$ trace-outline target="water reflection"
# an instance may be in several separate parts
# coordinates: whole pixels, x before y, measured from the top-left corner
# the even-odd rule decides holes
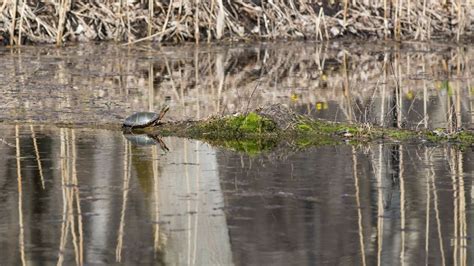
[[[183,265],[273,264],[414,265],[472,265],[471,251],[473,152],[446,145],[434,147],[395,143],[376,143],[358,147],[345,145],[320,147],[298,152],[268,153],[247,155],[213,147],[201,142],[175,138],[163,138],[170,151],[163,151],[159,145],[143,146],[127,141],[119,131],[55,128],[22,125],[10,126],[2,125],[0,129],[2,140],[0,151],[0,258],[6,265],[25,265],[40,261],[50,264],[71,265],[114,263],[127,265],[141,263]]]
[[[292,155],[284,162],[265,157],[251,158],[228,152],[218,154],[219,171],[226,201],[227,219],[231,237],[234,262],[238,264],[273,264],[286,265],[294,263],[305,264],[321,263],[331,265],[392,265],[396,264],[417,265],[468,265],[472,263],[469,255],[471,247],[469,234],[472,170],[469,163],[472,159],[472,151],[461,151],[451,147],[429,147],[394,144],[374,144],[358,149],[351,147],[325,147]]]
[[[133,133],[128,133],[124,132],[124,136],[131,144],[139,146],[146,146],[159,145],[161,149],[166,151],[169,150],[166,145],[160,137],[155,135],[143,134],[137,133],[139,134]]]
[[[0,73],[0,89],[5,96],[0,108],[0,120],[27,120],[102,125],[106,123],[119,124],[123,118],[135,111],[151,110],[156,111],[166,102],[172,109],[166,118],[175,120],[198,119],[212,115],[250,109],[269,103],[284,103],[299,111],[318,118],[351,122],[373,123],[379,125],[418,128],[445,128],[451,131],[461,127],[473,128],[473,46],[455,47],[442,45],[415,43],[405,44],[329,43],[294,42],[290,43],[219,46],[152,47],[147,44],[131,48],[109,45],[79,45],[65,49],[52,49],[48,47],[25,47],[20,50],[0,50],[4,65]]]
[[[84,264],[120,263],[127,265],[139,263],[186,264],[210,265],[231,263],[230,245],[223,207],[223,200],[216,168],[215,151],[206,144],[175,139],[164,139],[172,148],[173,153],[166,153],[158,146],[136,146],[124,139],[121,132],[77,129],[44,129],[43,128],[18,126],[1,126],[4,144],[0,147],[2,171],[0,177],[1,195],[0,246],[5,252],[0,253],[0,259],[8,265],[24,265],[39,261],[61,265]]]

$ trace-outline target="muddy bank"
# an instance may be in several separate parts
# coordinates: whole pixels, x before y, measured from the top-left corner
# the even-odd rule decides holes
[[[322,40],[350,36],[365,38],[404,40],[426,40],[439,38],[461,40],[473,40],[474,11],[472,1],[384,1],[380,0],[348,1],[256,1],[252,0],[238,1],[224,1],[220,0],[204,1],[103,1],[21,1],[3,2],[0,7],[0,38],[3,44],[37,43],[56,43],[107,40],[132,43],[143,39],[161,42],[207,42],[215,40],[224,40],[312,39]]]

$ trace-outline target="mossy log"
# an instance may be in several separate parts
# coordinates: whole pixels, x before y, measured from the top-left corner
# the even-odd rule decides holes
[[[296,114],[291,110],[279,104],[275,104],[249,112],[219,117],[213,117],[200,121],[166,122],[156,127],[145,129],[145,133],[157,136],[177,136],[203,140],[215,144],[249,152],[255,152],[268,149],[284,141],[299,148],[323,145],[332,145],[344,143],[351,143],[356,144],[380,140],[396,142],[434,143],[439,144],[449,142],[465,147],[474,146],[474,131],[460,131],[449,134],[440,130],[431,131],[427,130],[414,130],[378,127],[364,124],[356,124],[338,123],[320,120],[316,120],[306,116]]]

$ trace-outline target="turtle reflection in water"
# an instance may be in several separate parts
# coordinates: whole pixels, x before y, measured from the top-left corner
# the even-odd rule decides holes
[[[166,145],[162,139],[158,136],[150,135],[146,134],[142,134],[124,133],[124,135],[127,140],[134,145],[139,146],[144,146],[157,145],[157,143],[164,152],[169,151],[168,147]]]
[[[126,118],[122,126],[123,129],[133,130],[134,129],[145,128],[155,126],[160,124],[161,120],[169,109],[169,107],[168,106],[164,106],[161,110],[159,114],[154,112],[139,112],[132,115]]]

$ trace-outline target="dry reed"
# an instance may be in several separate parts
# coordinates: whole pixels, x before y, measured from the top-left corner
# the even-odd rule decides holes
[[[303,38],[310,39],[323,39],[322,32],[326,33],[326,38],[334,38],[347,35],[378,38],[393,38],[397,40],[424,40],[441,36],[451,38],[459,41],[473,38],[474,14],[471,10],[474,4],[471,0],[460,0],[453,2],[443,0],[405,1],[351,1],[345,0],[314,3],[307,1],[256,1],[250,0],[230,1],[215,0],[203,2],[199,0],[171,0],[167,3],[160,1],[134,1],[112,0],[105,1],[65,0],[54,0],[42,2],[19,0],[0,0],[0,33],[10,44],[33,43],[55,43],[59,45],[66,41],[117,40],[132,43],[143,40],[166,42],[200,41],[200,39],[209,41],[222,39],[233,40],[262,39],[274,39],[278,38],[291,39]]]

